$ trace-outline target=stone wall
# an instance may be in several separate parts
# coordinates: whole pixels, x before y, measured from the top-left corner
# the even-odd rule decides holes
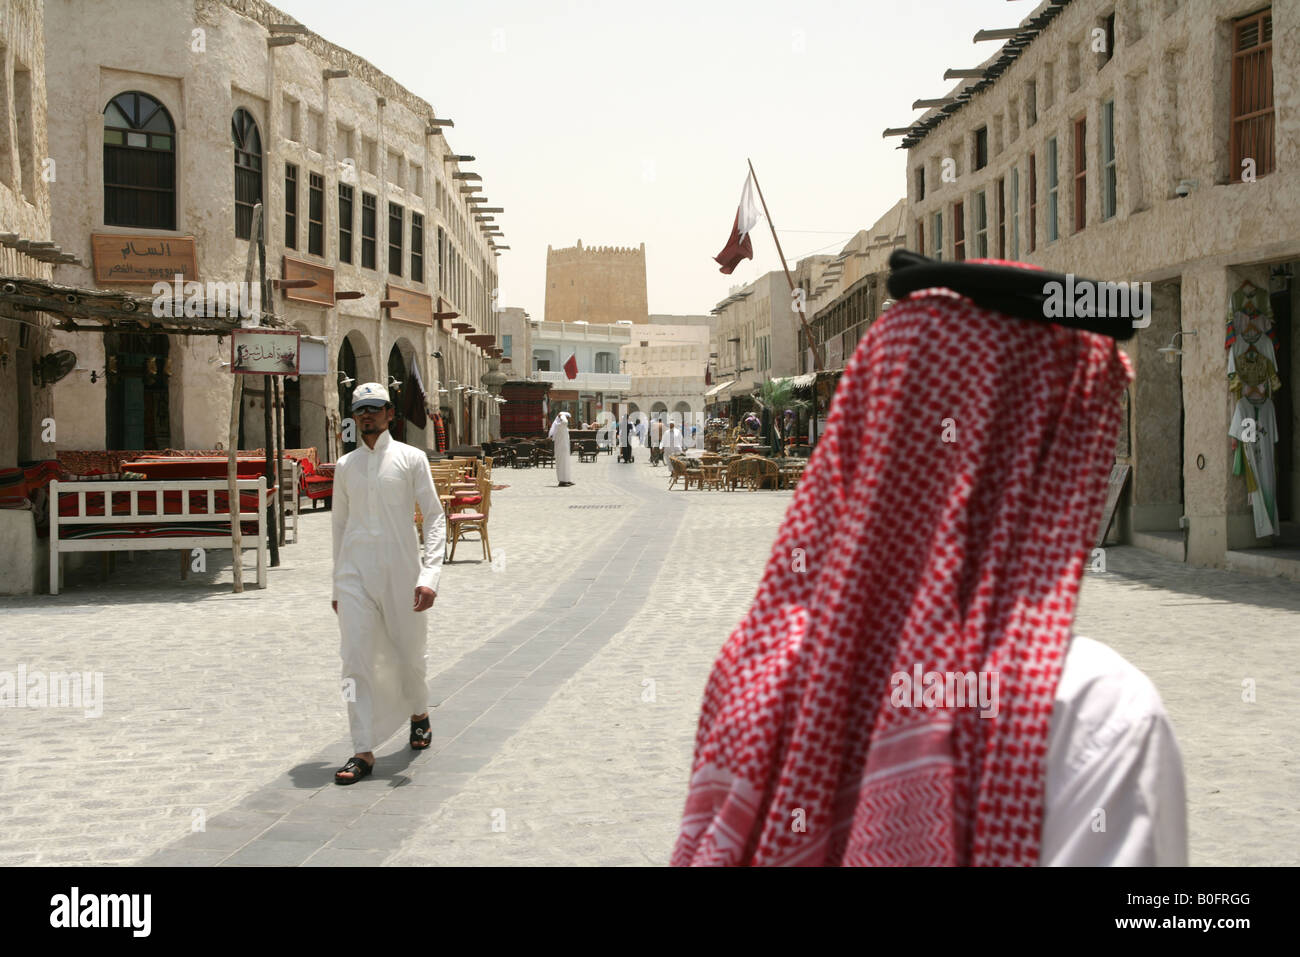
[[[48,150],[44,39],[40,3],[35,0],[0,0],[0,149],[0,232],[16,234],[19,239],[46,241],[50,239],[50,183],[46,178]],[[19,462],[52,458],[55,443],[45,441],[43,423],[54,414],[51,388],[32,383],[32,363],[52,350],[47,317],[37,313],[14,311],[6,315],[0,311],[0,468],[12,467]],[[0,274],[50,279],[51,267],[9,246],[0,246]],[[71,424],[55,420],[56,430]]]

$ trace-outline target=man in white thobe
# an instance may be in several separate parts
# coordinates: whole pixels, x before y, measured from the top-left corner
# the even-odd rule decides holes
[[[555,418],[550,429],[548,436],[553,442],[554,448],[554,456],[559,487],[566,487],[574,484],[571,480],[571,456],[568,423],[569,413],[560,411]]]
[[[684,450],[684,442],[682,433],[675,421],[670,421],[662,436],[661,443],[664,462],[672,456],[681,454]]]
[[[428,723],[426,673],[427,610],[434,604],[446,537],[446,520],[433,484],[426,454],[392,438],[387,429],[395,413],[386,388],[378,383],[364,383],[353,394],[353,415],[363,443],[338,461],[333,488],[333,603],[340,625],[343,686],[355,754],[335,775],[336,784],[351,784],[372,773],[375,749],[399,728],[405,715],[411,716],[411,749],[426,749],[432,737]],[[423,516],[423,556],[412,525],[417,503]]]

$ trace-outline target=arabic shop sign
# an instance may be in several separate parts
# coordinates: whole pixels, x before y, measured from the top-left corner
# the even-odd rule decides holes
[[[299,375],[300,332],[295,331],[277,331],[261,329],[239,329],[231,332],[231,372],[239,374],[277,375]]]
[[[104,234],[91,234],[95,283],[106,285],[137,283],[150,284],[160,281],[172,281],[178,273],[184,281],[198,279],[196,246],[194,237],[161,237],[154,235]]]

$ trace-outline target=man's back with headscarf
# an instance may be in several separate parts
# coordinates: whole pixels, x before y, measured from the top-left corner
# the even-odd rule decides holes
[[[899,302],[868,330],[839,384],[827,428],[785,518],[752,608],[722,649],[705,692],[691,785],[673,863],[832,864],[1022,864],[1062,862],[1043,840],[1050,742],[1068,749],[1091,720],[1078,720],[1062,735],[1052,713],[1067,655],[1082,564],[1097,531],[1129,367],[1111,340],[1086,332],[1008,319],[941,289]],[[995,716],[967,707],[934,707],[897,694],[899,676],[996,676],[1000,707]],[[1161,833],[1175,833],[1182,820],[1179,806]],[[1066,821],[1067,840],[1090,822]]]

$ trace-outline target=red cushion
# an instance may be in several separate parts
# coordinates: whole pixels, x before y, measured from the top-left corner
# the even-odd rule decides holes
[[[482,495],[473,495],[471,496],[458,496],[454,497],[452,502],[453,506],[466,505],[475,505],[482,502]]]
[[[449,516],[448,520],[454,522],[481,521],[487,517],[483,514],[475,512],[461,512]]]

